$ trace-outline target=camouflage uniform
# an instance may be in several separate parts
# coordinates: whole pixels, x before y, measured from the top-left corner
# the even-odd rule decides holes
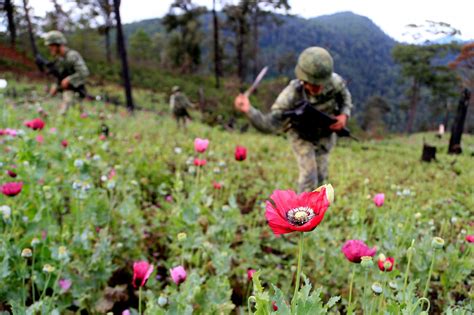
[[[310,101],[316,109],[331,115],[345,114],[349,117],[353,106],[350,93],[346,87],[344,80],[337,73],[332,73],[329,80],[324,83],[324,87],[321,93],[315,96],[307,95],[300,80],[296,79],[291,81],[287,87],[282,91],[271,108],[271,112],[265,115],[255,108],[251,107],[247,115],[254,127],[263,132],[273,132],[279,129],[282,129],[288,132],[293,151],[296,157],[299,169],[298,188],[300,192],[313,190],[324,182],[328,176],[328,157],[330,152],[336,141],[336,135],[334,132],[329,136],[320,137],[317,142],[311,142],[301,139],[296,132],[289,126],[289,122],[282,119],[282,113],[295,108],[296,104],[299,100],[306,99]]]
[[[81,55],[77,51],[67,48],[66,47],[64,56],[56,56],[54,63],[54,67],[68,80],[70,84],[74,89],[86,84],[86,79],[89,75],[89,71]],[[45,35],[45,44],[49,45],[53,44],[64,45],[67,43],[63,34],[57,31],[51,31]],[[63,103],[60,111],[63,115],[74,102],[74,92],[71,88],[66,90],[62,91],[63,97]],[[61,88],[55,84],[57,89]]]
[[[171,111],[176,120],[179,126],[181,120],[185,126],[186,118],[191,118],[191,117],[187,110],[188,108],[192,108],[193,104],[189,100],[186,95],[179,90],[179,87],[173,87],[169,102],[170,107],[170,111]]]

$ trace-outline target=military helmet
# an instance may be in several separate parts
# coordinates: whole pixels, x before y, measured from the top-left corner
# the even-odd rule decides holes
[[[45,43],[46,46],[54,44],[63,45],[67,44],[67,41],[64,35],[59,31],[54,30],[49,32],[44,35]]]
[[[295,68],[295,74],[298,79],[312,84],[319,85],[326,83],[331,76],[333,71],[333,60],[331,56],[328,51],[323,48],[319,47],[309,47],[302,52],[299,56],[297,64]]]
[[[173,93],[180,91],[180,87],[178,86],[173,86],[171,92],[172,90],[172,94]]]

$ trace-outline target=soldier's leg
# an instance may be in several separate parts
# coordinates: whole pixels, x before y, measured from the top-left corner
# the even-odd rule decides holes
[[[298,138],[293,138],[291,142],[293,151],[296,158],[299,170],[298,186],[298,190],[300,193],[304,191],[310,191],[314,190],[317,186],[317,168],[316,164],[315,155],[314,145],[309,142],[302,140]]]
[[[62,92],[62,98],[63,100],[61,105],[60,112],[58,112],[62,115],[65,115],[69,108],[70,107],[71,107],[74,101],[74,92],[72,91],[67,90]]]
[[[328,171],[329,153],[325,153],[327,154],[320,154],[316,155],[317,171],[318,181],[318,185],[322,185],[326,183],[328,176]]]
[[[327,181],[328,177],[329,155],[332,149],[336,143],[336,136],[337,135],[333,134],[329,137],[320,139],[319,143],[316,147],[315,153],[316,157],[317,169],[318,184],[321,185]]]

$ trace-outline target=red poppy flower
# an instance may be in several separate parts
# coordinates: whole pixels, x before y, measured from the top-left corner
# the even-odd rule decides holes
[[[196,158],[194,160],[194,165],[197,166],[202,166],[206,165],[207,162],[206,159],[202,159]]]
[[[381,271],[388,272],[392,271],[394,264],[394,258],[392,257],[384,257],[382,254],[378,261],[378,266]]]
[[[472,243],[474,243],[474,235],[467,235],[465,238],[467,242]]]
[[[245,147],[241,146],[236,146],[235,151],[235,159],[238,161],[244,161],[246,159],[247,153],[247,149]]]
[[[219,190],[222,188],[222,184],[219,182],[214,181],[213,184],[214,189]]]
[[[39,118],[35,118],[35,119],[28,121],[25,122],[24,125],[29,128],[35,130],[39,130],[43,129],[45,125],[44,121],[43,121]]]
[[[323,219],[326,211],[330,204],[326,192],[325,186],[319,191],[307,192],[297,195],[294,191],[288,190],[278,190],[274,191],[270,198],[272,202],[266,201],[266,211],[265,215],[269,224],[275,235],[290,233],[294,231],[307,232],[314,230]]]
[[[1,193],[7,196],[14,196],[18,195],[21,191],[22,190],[23,182],[10,182],[2,185],[0,188]]]
[[[7,175],[13,178],[17,177],[17,173],[12,170],[11,171],[10,169],[6,171]]]
[[[63,140],[62,139],[61,144],[64,148],[67,148],[68,146],[68,141],[67,140]]]
[[[255,269],[248,269],[247,271],[247,275],[248,281],[251,281],[253,278],[253,276],[256,271]]]
[[[133,275],[132,284],[135,288],[139,287],[143,287],[146,283],[149,277],[153,271],[154,270],[154,266],[145,261],[138,261],[133,264]]]

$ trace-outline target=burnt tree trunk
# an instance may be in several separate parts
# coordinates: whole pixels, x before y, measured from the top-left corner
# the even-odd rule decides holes
[[[469,90],[465,88],[462,93],[461,97],[459,101],[456,116],[453,125],[452,124],[451,134],[448,151],[449,154],[458,154],[462,153],[461,143],[461,139],[462,135],[467,114],[467,112],[470,101],[471,94]]]
[[[213,8],[212,13],[213,17],[214,47],[214,70],[215,74],[216,88],[220,88],[220,78],[222,74],[221,65],[221,60],[219,44],[219,22],[215,8],[215,0],[213,0]]]
[[[12,48],[14,48],[16,44],[16,31],[14,19],[14,7],[11,0],[5,0],[4,7],[5,10],[7,14],[8,25],[8,29],[10,36],[10,44]]]
[[[436,160],[436,153],[437,149],[436,147],[425,144],[424,143],[423,148],[421,160],[425,162],[430,162],[434,160]]]
[[[121,0],[113,0],[116,20],[117,36],[117,47],[119,55],[121,60],[122,68],[122,76],[126,99],[126,103],[127,109],[132,113],[134,109],[134,105],[132,95],[132,90],[130,80],[129,70],[128,66],[127,55],[123,32],[121,21],[120,10],[120,6]]]

